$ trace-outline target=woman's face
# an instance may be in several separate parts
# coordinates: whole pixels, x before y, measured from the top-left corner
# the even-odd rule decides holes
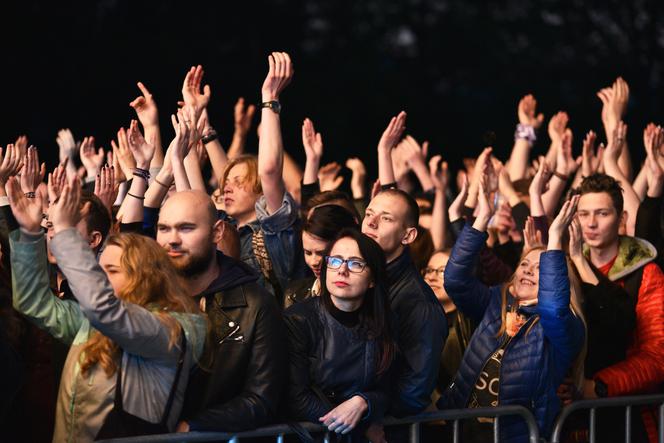
[[[112,286],[116,296],[122,292],[128,282],[128,278],[124,270],[121,266],[122,249],[118,246],[114,245],[110,245],[105,247],[100,257],[100,265],[106,274]]]
[[[315,275],[319,279],[321,266],[324,257],[324,253],[329,243],[318,237],[303,231],[302,234],[302,238],[305,262]]]
[[[445,290],[443,285],[444,281],[443,274],[447,263],[449,259],[449,254],[442,252],[436,252],[431,257],[424,272],[424,277],[426,282],[431,287],[440,303],[444,305],[451,303],[451,301]]]
[[[520,304],[529,304],[536,303],[537,299],[539,283],[539,265],[541,250],[533,250],[526,255],[519,263],[515,272],[515,276],[513,284],[513,295],[519,300]]]
[[[362,300],[366,292],[373,284],[371,273],[364,260],[361,254],[357,242],[351,238],[346,237],[338,240],[333,246],[329,255],[332,258],[347,260],[341,264],[338,269],[331,269],[329,260],[328,262],[326,280],[326,287],[331,296],[333,303],[338,307],[349,302],[357,302]]]

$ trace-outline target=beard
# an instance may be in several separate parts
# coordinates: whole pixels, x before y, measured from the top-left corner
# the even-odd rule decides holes
[[[214,261],[216,248],[211,243],[209,248],[197,254],[190,254],[183,257],[171,258],[172,263],[182,277],[186,278],[190,278],[201,274],[209,268],[211,262]]]

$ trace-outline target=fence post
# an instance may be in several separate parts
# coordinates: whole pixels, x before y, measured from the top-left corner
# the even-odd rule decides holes
[[[419,422],[415,422],[410,425],[409,434],[409,443],[419,443],[420,441],[420,424]]]

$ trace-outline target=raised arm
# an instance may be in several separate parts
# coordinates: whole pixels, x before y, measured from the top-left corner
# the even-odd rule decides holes
[[[544,157],[540,157],[539,165],[538,169],[529,186],[530,206],[530,215],[534,217],[539,217],[546,216],[546,214],[542,200],[542,196],[548,185],[549,180],[551,177],[551,171]]]
[[[140,96],[136,98],[129,104],[135,111],[144,131],[146,140],[155,147],[155,153],[149,166],[150,169],[156,169],[162,167],[164,160],[164,156],[160,131],[157,105],[152,95],[142,82],[138,82],[137,85],[141,92]]]
[[[143,202],[145,193],[148,187],[149,173],[149,167],[156,148],[146,141],[140,132],[137,120],[132,120],[127,135],[128,144],[136,163],[136,167],[132,172],[132,181],[126,197],[122,204],[122,223],[126,224],[143,221]]]
[[[606,135],[607,145],[608,145],[619,123],[625,115],[629,98],[629,86],[622,77],[618,77],[611,87],[600,90],[597,94],[603,104],[601,116]],[[626,141],[621,148],[617,162],[624,176],[631,180],[632,174],[632,166]]]
[[[541,113],[536,115],[536,107],[537,103],[534,97],[529,94],[524,97],[519,101],[518,108],[518,115],[519,121],[515,133],[515,140],[508,165],[508,171],[510,179],[513,182],[526,177],[530,151],[536,140],[536,131],[542,124],[545,116]]]
[[[379,141],[377,150],[378,152],[378,162],[379,180],[380,184],[384,186],[396,183],[396,180],[392,164],[392,150],[398,143],[405,130],[406,115],[405,111],[401,111],[397,116],[392,117],[388,125],[384,131]]]
[[[448,173],[448,166],[447,162],[441,162],[442,158],[439,154],[430,159],[429,166],[430,176],[435,190],[435,194],[432,212],[432,219],[430,232],[435,250],[440,250],[444,248],[446,240],[447,226],[446,214],[447,210],[446,193],[449,178]]]
[[[548,132],[551,142],[549,149],[545,156],[547,162],[553,170],[556,170],[557,153],[560,145],[563,139],[569,118],[566,112],[560,111],[549,120],[548,128]]]
[[[561,143],[557,145],[555,167],[553,176],[549,182],[549,189],[542,195],[542,200],[545,211],[548,216],[552,217],[560,201],[568,182],[569,176],[576,171],[578,164],[572,156],[572,142],[573,138],[571,130],[569,128],[564,131]]]
[[[409,169],[413,171],[418,179],[424,192],[426,192],[434,190],[434,185],[429,174],[429,170],[426,163],[426,158],[428,154],[428,148],[429,144],[426,140],[421,146],[412,136],[407,135],[400,144],[403,149],[404,153]]]
[[[285,186],[282,178],[284,150],[280,125],[279,111],[281,107],[279,101],[280,96],[282,92],[292,79],[294,72],[292,63],[288,54],[284,52],[274,52],[268,57],[269,65],[269,70],[262,87],[262,101],[264,105],[261,110],[261,133],[259,138],[258,159],[258,171],[261,181],[263,191],[266,201],[268,214],[272,214],[282,206],[285,190]]]
[[[256,109],[255,105],[245,105],[245,100],[240,96],[234,108],[234,132],[231,144],[228,150],[228,158],[232,159],[244,153],[245,146],[248,133],[251,128],[253,118]]]
[[[612,177],[620,183],[623,190],[624,200],[624,207],[627,214],[627,224],[626,222],[627,235],[634,235],[636,216],[640,202],[638,197],[632,188],[631,183],[625,175],[619,165],[619,160],[625,141],[627,130],[627,126],[620,120],[607,146],[603,159],[606,174]]]
[[[40,225],[42,220],[42,198],[38,193],[35,198],[26,198],[16,178],[10,178],[7,182],[7,190],[12,212],[21,229],[14,230],[10,235],[12,274],[13,306],[16,310],[27,316],[34,324],[50,333],[54,337],[68,344],[72,343],[83,321],[83,316],[77,304],[70,300],[62,300],[55,296],[50,290],[46,253],[45,239]]]
[[[120,300],[116,295],[106,275],[97,262],[92,251],[75,227],[85,210],[80,208],[80,185],[77,179],[70,184],[66,184],[57,203],[53,205],[49,214],[55,234],[51,242],[51,248],[60,269],[66,277],[72,291],[79,303],[80,309],[93,327],[112,340],[126,352],[144,357],[170,359],[174,357],[170,344],[170,328],[144,307]],[[149,160],[144,163],[149,166]]]
[[[309,118],[305,118],[302,127],[302,142],[304,147],[306,160],[303,179],[303,185],[315,184],[318,180],[318,173],[323,152],[323,142],[321,134],[315,130],[314,124]]]

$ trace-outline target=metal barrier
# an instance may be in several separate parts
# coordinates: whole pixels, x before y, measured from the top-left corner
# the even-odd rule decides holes
[[[467,418],[489,417],[496,418],[493,429],[494,443],[499,442],[499,417],[508,416],[519,416],[525,421],[528,428],[530,443],[539,443],[539,431],[534,417],[530,411],[524,407],[515,405],[488,408],[456,409],[431,412],[399,419],[389,417],[384,420],[384,426],[409,425],[409,443],[420,443],[420,423],[442,420],[452,423],[455,443],[459,443],[459,421]],[[276,443],[283,443],[284,436],[296,433],[288,425],[280,424],[237,433],[209,432],[194,432],[174,434],[166,434],[103,440],[102,443],[143,443],[147,442],[156,443],[204,442],[225,440],[237,443],[243,438],[264,437],[276,437]],[[299,424],[308,431],[315,433],[325,433],[324,442],[328,443],[330,434],[323,426],[307,422]]]
[[[550,443],[560,443],[562,436],[563,427],[567,419],[575,411],[590,409],[589,426],[589,433],[590,443],[595,443],[596,425],[596,409],[600,408],[625,406],[625,443],[631,443],[631,427],[632,407],[644,405],[659,405],[658,423],[659,443],[664,443],[664,394],[656,394],[652,395],[629,396],[576,401],[563,408],[555,423]]]

